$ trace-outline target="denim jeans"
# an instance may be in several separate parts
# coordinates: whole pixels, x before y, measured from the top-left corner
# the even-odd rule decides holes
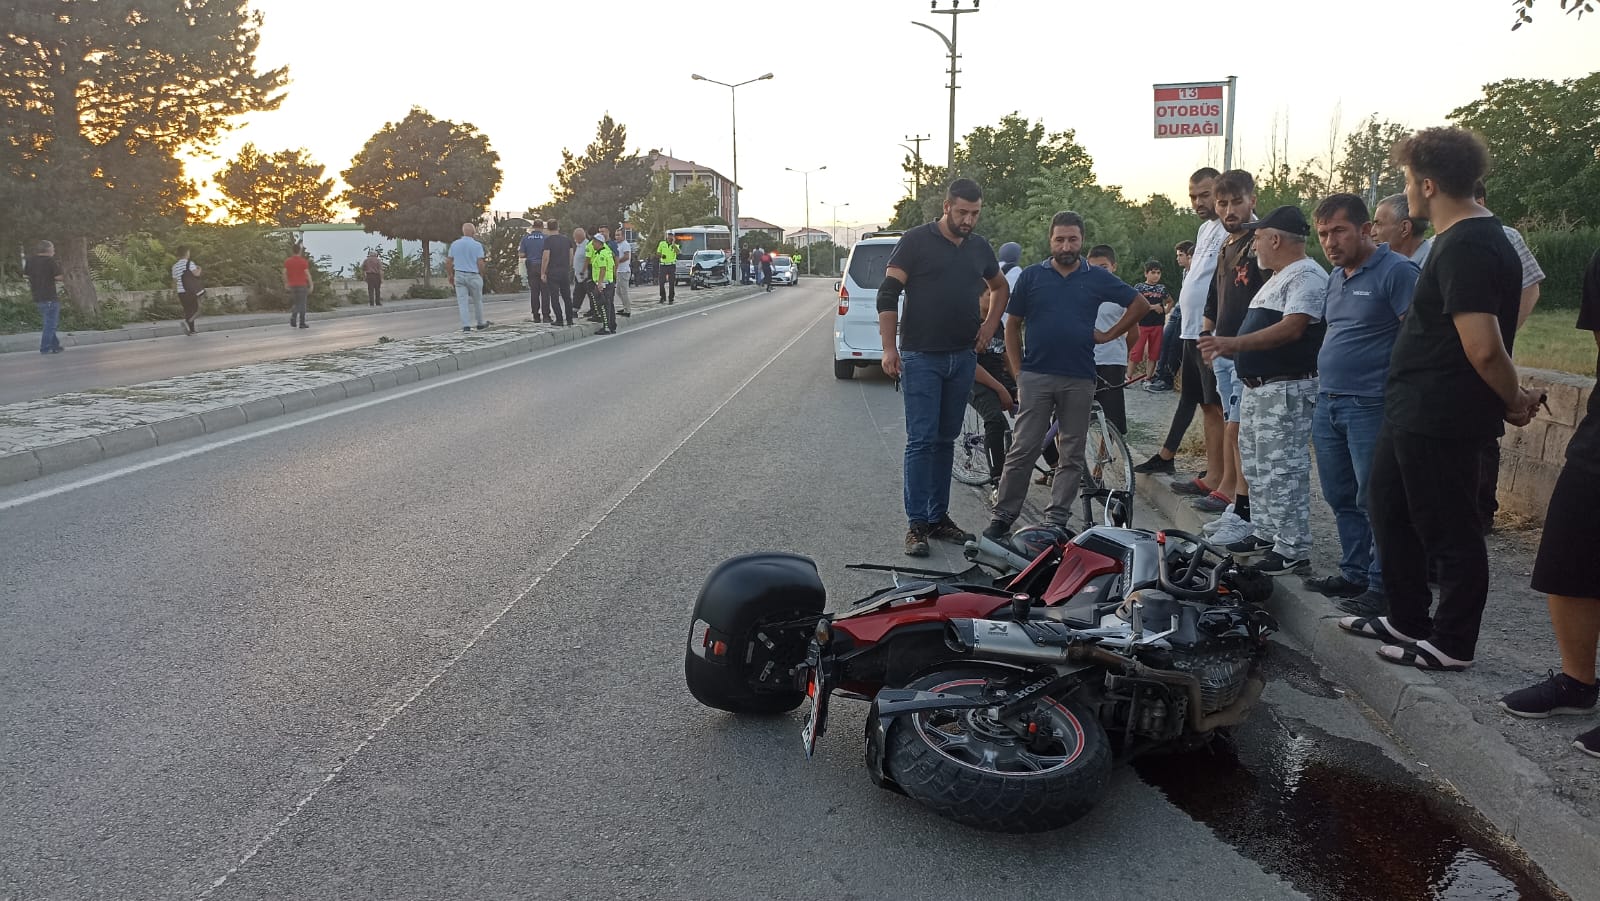
[[[1237,374],[1235,361],[1230,358],[1219,356],[1213,359],[1212,369],[1216,377],[1218,393],[1220,397],[1226,422],[1235,423],[1240,422],[1244,386]]]
[[[1181,317],[1174,312],[1168,319],[1161,337],[1161,351],[1155,377],[1170,383],[1175,381],[1181,358],[1182,346],[1180,339],[1181,327]]]
[[[1383,593],[1382,569],[1370,523],[1366,493],[1377,439],[1384,421],[1384,403],[1382,397],[1363,397],[1345,394],[1322,394],[1314,414],[1312,436],[1323,495],[1335,515],[1342,552],[1339,569],[1346,580],[1356,584],[1365,584],[1379,595]]]
[[[936,524],[947,515],[955,441],[959,436],[966,406],[974,380],[976,353],[971,349],[951,352],[902,351],[901,391],[903,396],[907,436],[904,457],[904,505],[909,524]]]
[[[60,312],[60,301],[37,302],[36,305],[43,321],[40,349],[40,353],[49,353],[62,346],[57,334]]]
[[[474,272],[459,272],[455,272],[455,288],[462,327],[482,326],[485,322],[483,307],[483,280],[481,274]]]

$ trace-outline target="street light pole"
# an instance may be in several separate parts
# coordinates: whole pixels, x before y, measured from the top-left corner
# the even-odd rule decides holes
[[[737,121],[736,88],[758,81],[771,79],[775,76],[770,72],[756,78],[733,84],[726,83],[697,74],[692,74],[692,80],[704,81],[729,88],[732,104],[732,161],[733,169],[731,241],[732,258],[731,265],[738,265],[740,252],[739,241],[739,187],[737,153]]]
[[[908,136],[904,139],[912,142],[916,145],[914,149],[904,144],[897,144],[913,154],[913,166],[914,170],[912,182],[912,198],[914,202],[920,202],[921,153],[920,148],[922,142],[931,139],[931,135],[927,136],[915,135],[917,136]]]
[[[979,0],[973,0],[972,9],[959,9],[960,0],[951,0],[951,8],[946,10],[938,9],[938,0],[930,0],[933,14],[951,15],[951,34],[947,38],[940,30],[914,20],[912,24],[925,28],[939,37],[947,47],[950,64],[948,140],[947,138],[947,165],[954,176],[955,121],[957,80],[959,55],[957,51],[958,23],[961,15],[979,12]]]
[[[838,274],[838,244],[837,237],[838,221],[837,212],[839,208],[851,205],[847,202],[845,203],[832,205],[832,227],[830,231],[830,237],[833,248],[833,260],[832,271]]]
[[[826,170],[828,166],[824,165],[813,170],[802,170],[785,167],[785,171],[802,174],[804,179],[805,203],[806,214],[805,212],[806,257],[807,275],[812,275],[812,262],[811,245],[812,237],[810,233],[809,214],[809,173]]]

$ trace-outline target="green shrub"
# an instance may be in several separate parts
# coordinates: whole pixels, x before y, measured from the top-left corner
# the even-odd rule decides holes
[[[349,305],[358,306],[368,303],[368,293],[364,288],[348,290],[345,294],[344,301]]]
[[[1560,229],[1529,231],[1523,234],[1546,276],[1546,280],[1541,284],[1540,309],[1575,309],[1580,305],[1582,277],[1586,267],[1600,245],[1600,228]]]
[[[454,291],[447,287],[435,285],[429,286],[414,284],[409,287],[404,296],[409,299],[441,299],[450,297],[454,295]]]
[[[128,313],[120,304],[107,300],[92,314],[84,315],[67,303],[62,303],[59,331],[82,331],[116,329],[131,320]],[[36,305],[30,299],[23,297],[0,297],[0,335],[36,331],[42,329],[42,321]]]

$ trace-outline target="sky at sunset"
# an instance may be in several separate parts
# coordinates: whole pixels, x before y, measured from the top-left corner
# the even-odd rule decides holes
[[[491,0],[462,4],[399,0],[255,0],[264,20],[259,65],[289,65],[292,82],[281,109],[249,118],[191,172],[202,177],[248,140],[265,151],[303,146],[335,176],[383,123],[401,119],[412,105],[479,127],[498,151],[505,176],[493,209],[519,211],[548,200],[564,146],[581,152],[606,111],[624,124],[637,150],[657,148],[732,175],[728,89],[690,79],[692,72],[732,84],[773,71],[775,78],[738,89],[741,213],[798,229],[807,219],[803,179],[784,170],[828,168],[810,176],[811,225],[827,228],[838,203],[840,224],[885,222],[904,190],[900,165],[906,135],[932,135],[922,148],[929,160],[944,162],[946,137],[945,47],[912,19],[948,30],[949,16],[931,15],[926,0],[822,0],[782,6],[721,2],[555,4]],[[1200,164],[1221,164],[1221,140],[1152,138],[1152,83],[1238,78],[1237,161],[1250,168],[1264,161],[1275,117],[1296,161],[1326,152],[1331,124],[1344,133],[1370,112],[1415,127],[1444,123],[1447,112],[1479,96],[1481,85],[1507,77],[1570,79],[1600,68],[1600,15],[1570,22],[1547,0],[1532,26],[1511,33],[1512,7],[1506,0],[1353,0],[1325,5],[1243,0],[1224,5],[1157,1],[1096,4],[1013,0],[983,0],[980,13],[961,17],[957,136],[1014,110],[1054,131],[1072,129],[1093,157],[1101,183],[1119,185],[1135,200],[1155,191],[1180,196],[1188,173]]]

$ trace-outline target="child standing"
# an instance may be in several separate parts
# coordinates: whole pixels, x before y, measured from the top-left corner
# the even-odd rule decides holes
[[[1171,302],[1166,287],[1161,283],[1162,269],[1158,261],[1151,259],[1144,264],[1144,281],[1133,287],[1150,303],[1150,311],[1139,321],[1137,337],[1129,353],[1130,377],[1140,375],[1153,376],[1160,356],[1166,315],[1171,311]],[[1141,363],[1147,364],[1141,374]]]
[[[1101,384],[1095,395],[1110,422],[1123,434],[1127,433],[1126,406],[1123,385],[1127,378],[1129,351],[1138,337],[1138,329],[1129,329],[1126,340],[1119,339],[1096,345],[1094,351],[1097,379]],[[1114,249],[1108,245],[1100,244],[1091,248],[1087,257],[1088,265],[1102,268],[1114,274],[1116,269],[1116,257]],[[1114,328],[1126,309],[1114,303],[1102,303],[1099,308],[1095,328],[1104,332]]]

